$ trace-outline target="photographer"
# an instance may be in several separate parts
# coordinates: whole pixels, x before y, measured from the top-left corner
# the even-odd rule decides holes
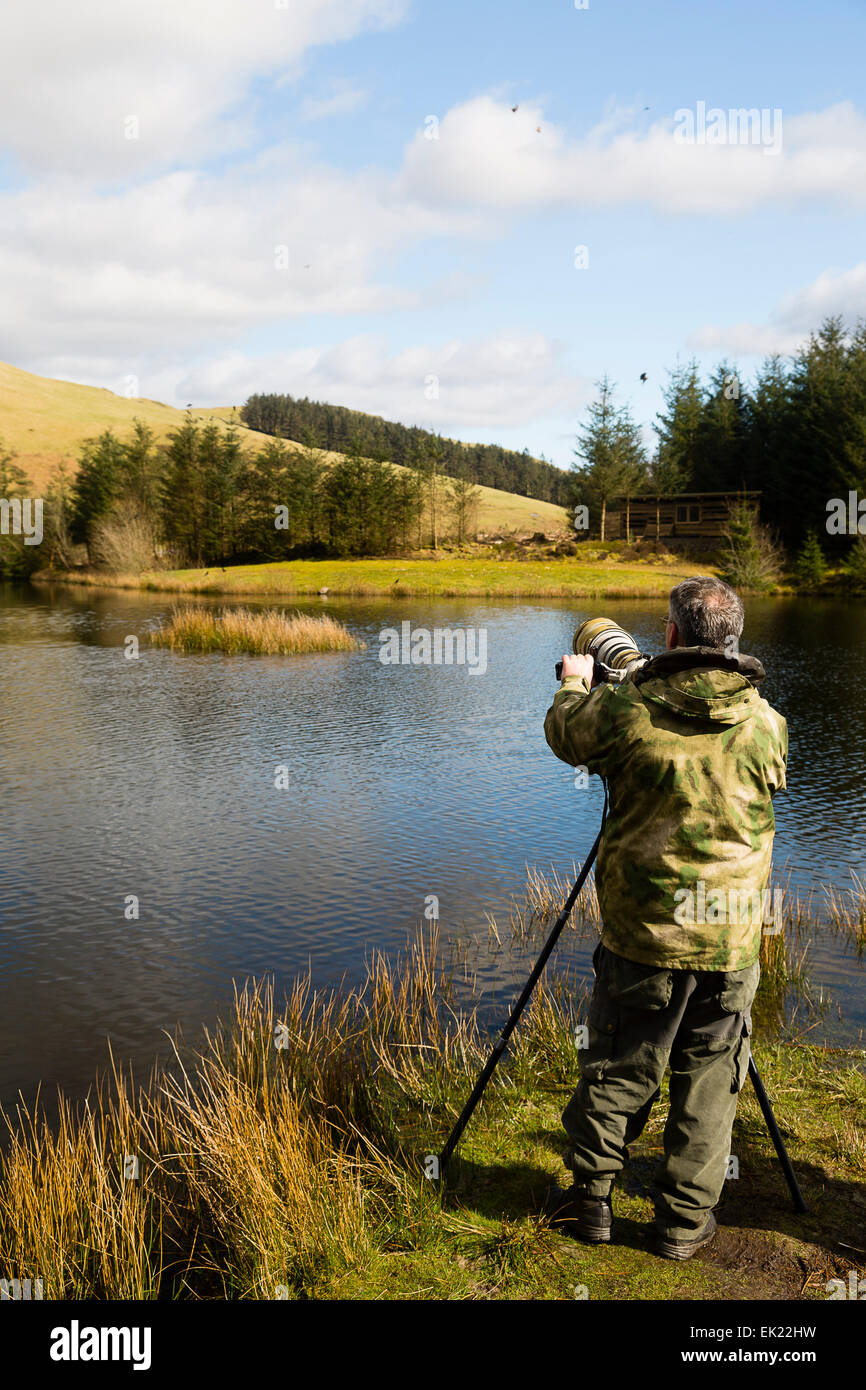
[[[756,658],[737,654],[744,607],[734,590],[717,578],[697,576],[671,590],[664,651],[619,685],[593,685],[593,656],[564,655],[561,685],[545,718],[545,737],[558,758],[604,777],[611,800],[598,854],[596,878],[603,929],[593,959],[596,977],[588,1014],[589,1046],[581,1051],[579,1085],[561,1118],[570,1144],[565,1161],[575,1180],[567,1193],[555,1188],[546,1205],[553,1222],[589,1242],[609,1241],[612,1227],[610,1189],[658,1098],[666,1066],[670,1066],[670,1109],[663,1136],[664,1158],[656,1177],[656,1253],[684,1260],[712,1239],[717,1225],[713,1213],[726,1176],[734,1116],[749,1060],[750,1009],[758,983],[763,912],[751,910],[768,884],[774,828],[773,795],[785,786],[787,724],[754,689],[765,673]]]

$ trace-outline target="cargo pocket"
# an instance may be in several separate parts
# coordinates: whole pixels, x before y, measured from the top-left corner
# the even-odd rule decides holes
[[[720,1007],[724,1012],[732,1014],[745,1013],[749,1010],[756,994],[760,976],[760,964],[757,959],[753,964],[739,971],[721,973],[722,983],[718,997]]]
[[[740,1092],[745,1084],[750,1057],[751,1019],[747,1013],[743,1022],[741,1035],[736,1045],[733,1056],[733,1072],[731,1088],[732,1092]]]
[[[673,981],[672,971],[632,961],[608,951],[604,955],[605,983],[608,995],[621,1008],[655,1011],[666,1008],[671,1000]]]
[[[579,1067],[581,1080],[590,1083],[601,1081],[615,1053],[616,1036],[619,1020],[619,1011],[609,1000],[602,989],[596,987],[591,998],[587,1016],[588,1030],[588,1045],[581,1053]]]

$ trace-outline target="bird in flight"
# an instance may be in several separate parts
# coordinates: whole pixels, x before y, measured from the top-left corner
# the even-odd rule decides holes
[[[517,111],[518,109],[518,105],[514,105],[511,109],[513,113]]]
[[[643,382],[646,382],[648,378],[646,372],[642,372],[640,376],[640,380]]]

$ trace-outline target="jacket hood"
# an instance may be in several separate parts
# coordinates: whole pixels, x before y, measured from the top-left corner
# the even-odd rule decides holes
[[[705,647],[677,647],[652,659],[634,675],[633,680],[645,700],[665,706],[686,717],[731,725],[740,723],[753,715],[759,699],[755,686],[766,677],[761,661],[749,655],[728,656],[723,652]]]

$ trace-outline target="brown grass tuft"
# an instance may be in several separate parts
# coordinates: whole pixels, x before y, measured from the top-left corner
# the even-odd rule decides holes
[[[174,607],[167,623],[151,635],[155,644],[187,652],[211,652],[285,655],[315,652],[356,651],[364,645],[339,621],[327,615],[287,614],[275,609],[257,612],[244,608],[227,609],[219,612],[191,605]]]

